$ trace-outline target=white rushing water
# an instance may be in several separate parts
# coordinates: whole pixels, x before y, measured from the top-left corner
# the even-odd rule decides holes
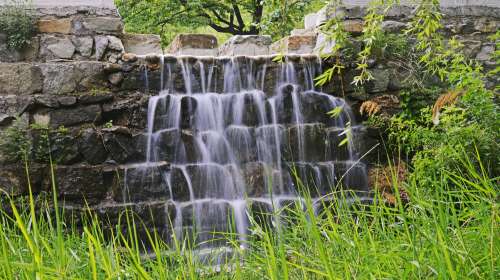
[[[251,205],[260,205],[269,210],[294,201],[301,201],[299,185],[293,175],[293,170],[315,198],[315,202],[340,186],[363,192],[367,187],[365,166],[358,161],[352,138],[345,146],[338,146],[346,129],[355,124],[349,107],[343,99],[320,92],[315,86],[314,79],[321,71],[321,65],[316,58],[306,57],[278,64],[273,62],[251,57],[207,60],[180,57],[174,60],[161,57],[160,89],[158,95],[151,97],[149,102],[147,126],[146,168],[157,162],[170,161],[171,166],[163,177],[176,210],[174,225],[178,239],[189,230],[199,233],[198,242],[212,238],[211,232],[228,231],[232,224],[243,242],[248,233]],[[327,117],[326,112],[342,106],[341,114],[334,118]],[[148,88],[153,85],[147,81]]]

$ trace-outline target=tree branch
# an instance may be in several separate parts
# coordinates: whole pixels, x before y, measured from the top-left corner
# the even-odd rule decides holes
[[[239,27],[238,30],[239,28],[242,32],[244,30],[245,26],[244,22],[242,18],[240,9],[239,9],[238,5],[233,2],[232,4],[234,15],[235,15],[238,22]]]
[[[250,29],[250,32],[253,34],[257,34],[260,32],[260,28],[259,25],[262,19],[263,13],[263,5],[262,5],[260,0],[255,0],[255,7],[254,11],[252,15],[252,25]]]

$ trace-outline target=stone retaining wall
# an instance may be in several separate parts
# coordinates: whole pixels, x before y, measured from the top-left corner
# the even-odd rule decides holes
[[[66,60],[89,61],[106,61],[115,63],[125,51],[133,51],[139,54],[156,53],[161,53],[160,40],[158,35],[128,34],[123,32],[124,24],[112,2],[108,1],[89,2],[84,5],[80,3],[85,1],[68,1],[62,5],[56,1],[36,1],[32,9],[35,20],[36,34],[32,39],[30,45],[22,50],[11,50],[6,47],[5,34],[0,33],[0,62],[17,62],[21,61],[36,62],[42,62]]]
[[[130,164],[144,162],[145,151],[147,110],[149,95],[158,92],[160,87],[161,73],[158,66],[160,56],[150,56],[138,58],[129,54],[115,64],[104,62],[77,61],[62,63],[0,63],[0,124],[6,129],[18,116],[27,123],[51,128],[54,132],[52,136],[52,153],[56,166],[56,172],[60,194],[68,203],[81,204],[85,201],[92,205],[113,202],[120,202],[124,165],[130,170]],[[19,186],[19,182],[25,182],[23,166],[6,158],[0,159],[3,168],[0,172],[0,185],[14,194],[22,194],[27,190]],[[366,98],[383,95],[389,91],[389,80],[398,80],[387,66],[379,65],[374,70],[381,79],[366,85]],[[38,159],[32,154],[33,187],[36,192],[50,190],[48,167],[44,163],[47,159]],[[272,61],[273,56],[260,58],[256,63],[266,63],[268,68],[264,87],[272,92],[281,64]],[[166,189],[154,183],[143,185],[133,192],[139,197],[157,200]],[[213,60],[216,65],[214,69],[214,77],[220,77],[213,82],[222,85],[224,59]],[[179,66],[172,74],[174,78],[174,86],[179,92],[184,90],[182,71]],[[359,107],[360,98],[354,94],[354,89],[346,87],[344,93],[354,108]],[[323,88],[323,90],[334,95],[343,96],[338,87]],[[30,136],[36,144],[39,136],[33,129]],[[348,71],[345,77],[346,84],[350,82],[353,75]],[[64,134],[55,133],[61,126],[67,130]],[[177,57],[164,57],[165,61],[177,60]],[[299,57],[291,56],[287,59],[300,61]],[[193,90],[197,90],[197,82],[193,81]],[[396,90],[397,82],[390,90]]]
[[[0,77],[0,130],[6,129],[18,116],[25,123],[47,126],[54,130],[63,126],[68,130],[64,133],[53,133],[53,154],[60,198],[65,200],[68,205],[80,207],[88,203],[98,211],[110,211],[128,206],[123,201],[123,173],[126,166],[129,171],[134,163],[144,161],[144,148],[147,107],[149,96],[158,92],[161,76],[159,69],[160,57],[154,55],[141,57],[128,53],[129,49],[145,53],[153,52],[158,53],[159,41],[146,35],[135,36],[123,33],[123,24],[115,9],[92,7],[69,6],[64,8],[42,7],[37,8],[39,34],[33,39],[33,44],[22,52],[7,52],[0,39]],[[346,63],[342,89],[338,78],[322,91],[346,98],[356,112],[363,101],[376,100],[387,112],[399,110],[398,92],[407,86],[404,81],[406,73],[389,60],[371,61],[370,67],[375,79],[356,91],[350,82],[355,75],[354,63]],[[499,7],[466,6],[447,17],[446,34],[460,36],[470,56],[482,61],[487,67],[494,67],[490,55],[494,50],[494,45],[485,39],[499,28]],[[312,21],[310,16],[306,20],[306,30],[298,30],[272,47],[269,38],[257,37],[244,37],[234,38],[220,48],[219,53],[225,55],[244,55],[246,50],[259,55],[282,51],[305,53],[313,51],[321,41],[321,36],[317,32],[322,21]],[[159,174],[147,174],[151,180],[133,191],[136,208],[146,204],[155,209],[173,214],[167,203],[166,187],[158,183]],[[26,178],[23,165],[18,162],[12,162],[0,154],[0,187],[15,195],[26,194]],[[30,168],[30,179],[35,192],[50,191],[50,172],[45,160],[33,158]],[[384,21],[384,28],[396,32],[401,30],[412,11],[402,7]],[[361,31],[364,9],[359,7],[346,8],[346,26],[354,35]],[[365,143],[377,143],[376,131],[367,129]],[[268,63],[269,69],[281,66],[269,56],[262,56],[262,63]],[[313,17],[327,19],[330,11],[325,8]],[[269,85],[274,84],[273,71],[269,70],[267,78]],[[35,144],[40,136],[32,129],[30,136]],[[182,88],[182,73],[172,73],[180,78],[175,87]],[[381,151],[381,155],[374,154],[369,160],[375,162],[385,154]],[[170,168],[169,163],[165,162],[157,169]],[[149,40],[150,44],[145,46],[139,43]],[[165,57],[174,61],[177,57]],[[298,59],[292,55],[287,59]]]

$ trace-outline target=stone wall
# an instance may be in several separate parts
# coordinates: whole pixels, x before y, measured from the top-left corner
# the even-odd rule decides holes
[[[441,0],[441,11],[443,14],[443,24],[445,28],[442,32],[445,38],[455,37],[464,44],[465,48],[464,52],[471,58],[476,59],[481,62],[487,67],[491,67],[495,65],[495,61],[492,60],[491,55],[495,49],[495,43],[491,41],[488,37],[494,34],[500,27],[500,1],[492,0]],[[326,6],[318,12],[313,14],[308,15],[305,19],[303,32],[312,32],[318,34],[318,38],[313,51],[318,51],[325,46],[324,37],[318,30],[327,20],[337,15],[344,20],[344,28],[348,31],[355,35],[361,34],[363,26],[363,17],[366,16],[369,0],[345,0],[343,7],[339,8],[335,12],[332,6]],[[382,24],[383,31],[393,33],[401,33],[413,17],[415,10],[415,5],[410,1],[401,1],[401,5],[398,5],[389,10]]]
[[[124,33],[124,25],[112,1],[66,1],[62,6],[59,1],[35,1],[34,5],[30,6],[35,19],[36,33],[29,46],[22,50],[11,50],[7,48],[5,40],[6,36],[0,32],[0,62],[17,62],[21,61],[36,62],[62,61],[67,60],[90,61],[106,61],[116,63],[124,51],[133,51],[138,54],[161,53],[159,36],[155,35],[131,34]],[[82,5],[83,2],[89,2]]]
[[[53,152],[59,195],[67,204],[78,208],[88,203],[98,211],[116,213],[118,209],[128,206],[123,199],[123,181],[125,169],[133,173],[133,163],[143,162],[147,108],[149,96],[158,92],[161,76],[159,69],[160,57],[156,55],[138,56],[128,52],[159,53],[159,42],[155,36],[124,34],[122,22],[115,9],[90,6],[68,6],[60,8],[49,6],[36,6],[38,33],[29,47],[21,52],[12,52],[5,49],[0,38],[0,130],[10,126],[17,117],[26,123],[47,126],[54,130],[63,126],[68,130],[64,133],[53,133]],[[406,73],[387,60],[370,62],[370,69],[376,79],[356,90],[350,83],[355,75],[355,63],[346,63],[342,88],[338,78],[322,91],[346,98],[356,112],[363,101],[376,100],[386,111],[397,110],[399,105],[398,92],[407,86],[404,82]],[[495,47],[486,38],[499,28],[499,7],[465,6],[459,9],[452,8],[446,18],[446,35],[459,35],[466,46],[470,56],[482,61],[488,68],[494,65],[489,56]],[[321,36],[318,32],[319,25],[332,14],[327,6],[317,14],[306,18],[306,29],[294,31],[291,36],[272,46],[268,37],[233,38],[217,52],[222,55],[246,55],[245,50],[261,55],[284,51],[290,53],[288,59],[298,59],[293,53],[311,53],[321,42]],[[158,213],[174,215],[158,173],[143,175],[151,179],[133,190],[136,208],[144,210],[147,204]],[[23,165],[0,155],[0,187],[15,195],[26,194],[27,181]],[[45,159],[36,159],[33,154],[29,177],[35,192],[50,191],[50,173]],[[408,20],[412,10],[404,5],[391,13],[384,23],[384,29],[399,32]],[[344,10],[347,28],[354,34],[360,34],[365,7],[351,6]],[[262,62],[269,65],[267,83],[274,84],[273,69],[281,66],[270,56],[261,56]],[[377,142],[377,132],[367,128],[365,148]],[[29,134],[35,144],[41,136],[33,129]],[[368,159],[374,162],[385,156],[381,151]],[[182,73],[172,73],[180,78],[175,87],[182,88]],[[168,162],[159,165],[157,170],[169,168]],[[177,57],[164,57],[168,61]]]

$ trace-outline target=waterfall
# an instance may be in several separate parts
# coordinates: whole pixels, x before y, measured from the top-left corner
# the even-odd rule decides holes
[[[305,56],[287,60],[279,64],[263,57],[204,58],[182,57],[174,58],[161,58],[160,83],[157,95],[150,98],[147,123],[146,162],[143,169],[154,168],[156,163],[169,161],[170,165],[163,179],[176,211],[175,220],[171,223],[178,239],[194,231],[197,235],[197,243],[214,238],[214,232],[227,232],[232,224],[243,243],[249,229],[249,213],[256,204],[270,211],[293,201],[302,201],[299,180],[292,174],[297,174],[300,180],[316,201],[339,188],[361,191],[367,190],[366,166],[359,162],[352,139],[345,145],[339,145],[348,133],[344,132],[356,126],[351,110],[345,100],[322,92],[314,85],[314,78],[321,72],[321,65],[316,57]],[[342,112],[334,118],[327,117],[327,112],[340,107]]]

